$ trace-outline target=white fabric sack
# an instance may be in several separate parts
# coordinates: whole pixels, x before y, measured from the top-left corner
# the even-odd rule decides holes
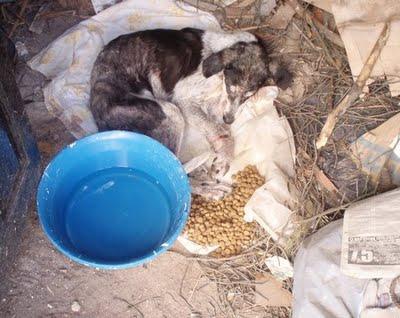
[[[242,105],[234,122],[231,126],[231,133],[234,138],[235,144],[234,159],[228,172],[222,181],[231,182],[232,175],[243,169],[248,165],[256,165],[261,175],[265,177],[266,183],[255,192],[245,207],[245,220],[249,222],[256,221],[275,239],[280,238],[280,243],[284,244],[286,239],[292,234],[294,229],[293,218],[294,212],[289,208],[295,205],[295,193],[289,191],[288,183],[294,175],[295,150],[292,132],[286,118],[279,116],[273,103],[278,94],[278,87],[264,87]],[[193,156],[209,153],[211,150],[205,138],[197,133],[197,129],[189,129],[190,138],[184,144],[183,148]],[[187,236],[184,234],[177,240],[190,252],[194,254],[205,255],[215,250],[219,246],[202,246],[188,240]],[[196,142],[189,142],[195,138]]]
[[[292,131],[285,117],[280,117],[273,104],[273,100],[277,97],[278,91],[276,87],[262,89],[253,97],[245,103],[242,111],[231,127],[235,142],[235,157],[230,170],[226,176],[226,181],[230,181],[231,176],[248,165],[255,165],[262,176],[266,178],[266,183],[255,192],[245,207],[245,218],[246,222],[256,221],[276,240],[280,239],[280,243],[284,244],[286,240],[294,231],[294,214],[292,210],[296,202],[296,194],[289,189],[290,178],[294,178],[295,149]]]

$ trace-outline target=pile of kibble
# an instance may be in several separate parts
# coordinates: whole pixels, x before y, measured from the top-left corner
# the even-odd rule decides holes
[[[265,181],[255,166],[248,166],[233,176],[233,191],[221,200],[217,201],[209,201],[200,196],[193,196],[190,216],[185,231],[188,235],[189,239],[201,245],[219,245],[219,248],[214,252],[213,256],[218,257],[225,257],[240,254],[242,250],[250,245],[254,237],[255,227],[255,223],[248,223],[243,220],[244,212],[244,207],[256,189],[263,185]]]

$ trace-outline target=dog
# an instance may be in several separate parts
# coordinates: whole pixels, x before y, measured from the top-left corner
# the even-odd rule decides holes
[[[228,169],[233,156],[234,144],[229,132],[229,126],[234,121],[236,113],[240,105],[260,88],[272,80],[280,87],[286,88],[291,79],[290,72],[282,67],[275,67],[275,71],[270,71],[271,58],[268,46],[260,39],[248,32],[224,32],[206,31],[190,28],[180,30],[160,29],[142,31],[118,37],[105,46],[96,59],[91,75],[90,108],[99,130],[125,130],[142,133],[157,140],[169,148],[179,158],[184,129],[187,123],[198,128],[207,139],[216,155],[213,165],[213,181],[191,180],[193,192],[213,198],[221,197],[228,189],[220,183],[216,182]]]

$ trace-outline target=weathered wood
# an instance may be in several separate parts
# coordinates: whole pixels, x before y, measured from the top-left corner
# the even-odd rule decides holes
[[[93,15],[95,14],[93,6],[91,0],[57,0],[57,1],[61,7],[67,10],[74,10],[80,15]]]
[[[7,266],[12,263],[17,253],[21,235],[24,227],[29,205],[34,196],[39,176],[39,155],[26,117],[24,113],[23,103],[15,79],[14,67],[15,57],[15,49],[10,40],[6,37],[5,32],[0,29],[0,148],[0,281],[4,281],[1,276],[5,275]]]

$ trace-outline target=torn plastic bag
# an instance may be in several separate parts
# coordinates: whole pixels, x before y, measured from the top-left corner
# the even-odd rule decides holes
[[[338,220],[327,225],[314,234],[309,237],[304,241],[295,258],[294,265],[294,278],[293,293],[294,297],[293,308],[293,318],[304,318],[308,317],[317,318],[348,318],[359,317],[364,290],[368,280],[359,279],[346,276],[341,272],[340,267],[342,232],[343,220]]]
[[[400,219],[399,215],[400,207],[400,188],[353,204],[346,210],[344,219],[332,222],[305,240],[297,253],[294,263],[294,291],[293,318],[311,317],[315,318],[338,317],[383,318],[400,317],[400,310],[396,307],[395,302],[399,304],[400,286],[397,279],[393,281],[400,273],[400,236],[398,231]],[[395,289],[391,290],[392,282]]]
[[[362,310],[359,318],[396,318],[400,317],[400,308],[394,304],[392,296],[397,298],[397,304],[399,297],[399,285],[396,280],[390,279],[383,279],[375,280],[375,279],[369,281],[364,291],[363,299],[362,304]]]

